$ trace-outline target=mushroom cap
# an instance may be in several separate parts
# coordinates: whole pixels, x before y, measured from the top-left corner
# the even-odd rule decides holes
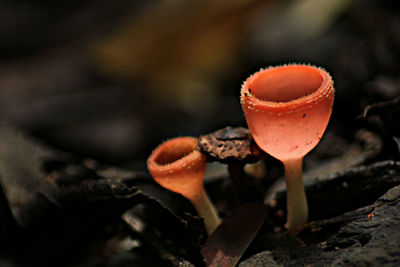
[[[178,193],[191,200],[195,199],[203,193],[203,183],[206,164],[206,156],[197,149],[197,139],[192,137],[179,137],[167,141],[158,146],[151,154],[147,161],[147,166],[149,171],[157,183],[166,188],[174,192]]]
[[[282,161],[302,157],[315,147],[321,138],[327,126],[332,110],[334,95],[333,81],[330,75],[323,69],[307,65],[300,65],[295,64],[268,68],[251,75],[243,84],[241,90],[241,102],[247,123],[255,141],[259,147],[272,156]]]
[[[229,126],[206,135],[201,135],[198,141],[198,145],[202,153],[204,153],[210,161],[216,161],[228,164],[236,162],[249,163],[254,163],[261,159],[263,153],[254,141],[249,130],[241,127],[231,127]]]

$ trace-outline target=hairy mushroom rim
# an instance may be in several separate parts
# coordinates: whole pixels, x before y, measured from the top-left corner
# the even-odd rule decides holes
[[[184,139],[175,140],[174,139],[169,142],[164,144],[164,149],[156,149],[152,155],[152,158],[148,160],[154,164],[158,165],[161,167],[165,165],[168,166],[172,164],[179,165],[181,159],[190,155],[195,156],[195,150],[197,146],[197,141],[192,139],[193,138],[188,138],[184,137]]]
[[[257,98],[265,101],[278,102],[288,102],[311,94],[319,89],[324,79],[320,72],[313,69],[309,70],[305,70],[301,68],[293,68],[289,70],[290,74],[282,72],[276,69],[268,69],[268,76],[254,76],[254,79],[249,80],[248,85],[252,90],[253,95]]]
[[[319,103],[329,96],[333,85],[331,76],[323,68],[304,65],[295,65],[287,65],[276,67],[269,67],[253,74],[243,83],[241,91],[241,104],[245,101],[249,102],[254,108],[259,105],[266,106],[270,109],[283,112],[294,111],[297,109],[303,109],[305,105],[310,105]]]

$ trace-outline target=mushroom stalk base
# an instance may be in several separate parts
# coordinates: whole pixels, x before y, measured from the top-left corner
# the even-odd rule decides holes
[[[285,171],[286,190],[287,208],[287,222],[284,226],[288,229],[294,228],[295,226],[302,225],[306,223],[308,219],[308,206],[305,193],[302,177],[302,158],[298,159],[293,159],[287,160],[283,162]]]
[[[191,201],[198,213],[204,220],[205,227],[208,235],[210,236],[220,223],[220,219],[216,210],[214,206],[211,202],[208,196],[204,190],[203,190],[201,194],[197,195],[197,197]]]

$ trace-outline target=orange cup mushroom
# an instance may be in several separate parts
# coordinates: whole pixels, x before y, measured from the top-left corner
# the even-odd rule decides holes
[[[178,137],[165,142],[158,146],[152,153],[148,159],[147,164],[148,169],[155,181],[163,187],[169,190],[180,194],[186,198],[191,202],[198,213],[204,220],[206,230],[209,236],[215,229],[221,223],[215,208],[211,202],[204,189],[203,184],[206,165],[206,156],[197,149],[197,139],[192,137]]]
[[[241,90],[241,102],[247,123],[255,141],[260,148],[283,163],[285,172],[287,205],[287,222],[285,226],[289,229],[307,222],[308,218],[308,207],[302,179],[302,161],[304,156],[318,144],[328,124],[332,110],[334,95],[334,90],[332,78],[326,71],[320,68],[307,65],[292,64],[264,69],[250,76],[243,84]]]

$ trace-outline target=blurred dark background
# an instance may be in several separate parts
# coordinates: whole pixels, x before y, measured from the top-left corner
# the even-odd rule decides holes
[[[263,67],[293,62],[309,63],[327,68],[335,80],[336,96],[333,115],[326,134],[351,143],[359,123],[356,118],[368,104],[394,98],[400,94],[400,14],[398,1],[346,0],[315,0],[281,1],[274,0],[168,1],[87,0],[83,1],[7,0],[0,3],[0,120],[4,123],[19,127],[44,142],[60,149],[113,164],[122,165],[141,170],[145,170],[145,160],[153,148],[163,140],[180,135],[199,135],[227,126],[246,126],[239,101],[240,85],[249,75]]]

